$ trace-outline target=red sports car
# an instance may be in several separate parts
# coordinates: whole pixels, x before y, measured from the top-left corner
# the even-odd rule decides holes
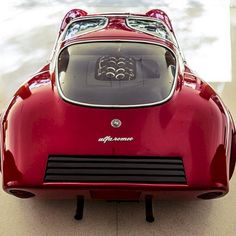
[[[156,9],[143,14],[100,14],[88,15],[84,10],[74,9],[67,13],[62,22],[58,36],[49,62],[16,92],[7,109],[1,116],[1,168],[3,179],[3,189],[8,193],[21,198],[38,197],[69,198],[77,198],[76,219],[82,219],[84,199],[128,200],[135,201],[144,200],[146,204],[146,221],[153,221],[152,206],[152,199],[186,198],[191,199],[211,199],[223,196],[229,191],[229,180],[233,174],[236,157],[236,140],[235,129],[232,117],[220,98],[210,86],[191,71],[187,64],[179,47],[169,18],[163,11]]]

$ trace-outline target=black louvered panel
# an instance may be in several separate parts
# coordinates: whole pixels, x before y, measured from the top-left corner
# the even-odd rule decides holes
[[[127,182],[150,183],[163,183],[186,184],[186,180],[184,168],[182,160],[180,157],[156,157],[144,156],[140,157],[132,156],[49,156],[45,177],[45,182]]]

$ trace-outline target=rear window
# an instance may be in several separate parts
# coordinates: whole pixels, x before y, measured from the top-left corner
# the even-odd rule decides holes
[[[70,101],[87,105],[104,106],[132,106],[145,105],[162,102],[170,96],[173,89],[176,71],[176,60],[172,52],[165,48],[157,45],[145,43],[123,42],[91,42],[89,43],[83,43],[72,45],[62,50],[58,58],[58,78],[59,88],[64,98]]]

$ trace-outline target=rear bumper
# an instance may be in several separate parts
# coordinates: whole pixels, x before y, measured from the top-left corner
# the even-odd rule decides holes
[[[16,184],[12,183],[12,185],[4,189],[6,192],[11,194],[12,190],[17,190],[24,191],[32,193],[32,197],[34,196],[38,198],[48,198],[57,199],[74,198],[78,196],[82,196],[86,199],[118,200],[132,200],[136,201],[145,199],[145,196],[150,195],[155,199],[169,200],[172,199],[179,200],[183,199],[190,200],[199,199],[202,194],[210,194],[208,199],[219,197],[221,197],[228,193],[228,186],[224,186],[220,184],[213,186],[206,187],[202,188],[198,188],[190,187],[187,185],[172,185],[148,184],[120,183],[54,183],[45,183],[41,186],[19,186]]]
[[[223,144],[217,150],[212,161],[208,163],[191,158],[185,158],[183,163],[180,158],[127,157],[122,158],[118,156],[112,157],[102,157],[98,158],[90,157],[67,157],[67,158],[55,156],[49,158],[47,163],[34,161],[32,164],[24,165],[20,168],[16,168],[15,162],[11,161],[10,156],[6,156],[3,174],[3,187],[5,191],[19,197],[24,197],[24,191],[31,193],[25,197],[54,198],[74,198],[77,196],[82,196],[86,199],[125,200],[143,200],[147,195],[151,196],[155,199],[195,199],[204,197],[209,199],[224,196],[228,192],[229,184],[227,172],[227,165]]]

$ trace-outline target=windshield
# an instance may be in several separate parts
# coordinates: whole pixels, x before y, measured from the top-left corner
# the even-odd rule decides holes
[[[58,59],[58,76],[59,88],[64,98],[73,102],[89,105],[106,106],[117,106],[144,105],[161,102],[170,96],[174,83],[176,71],[176,60],[172,52],[165,48],[154,44],[129,42],[92,42],[88,43],[83,43],[72,45],[62,50]]]

